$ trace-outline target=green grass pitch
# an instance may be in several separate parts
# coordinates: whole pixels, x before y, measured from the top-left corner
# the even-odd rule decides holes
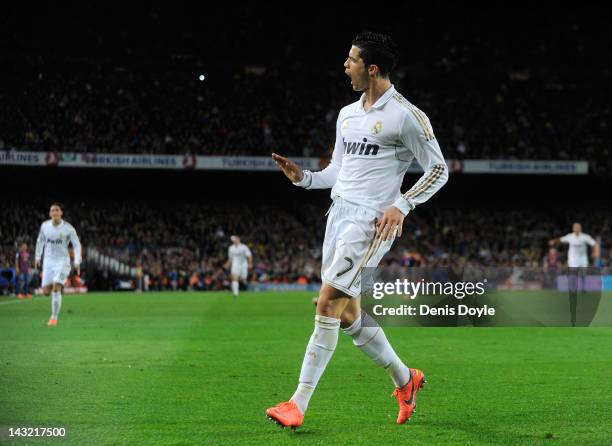
[[[335,354],[314,395],[303,426],[295,432],[281,429],[265,420],[265,408],[289,397],[295,387],[305,348],[313,323],[312,293],[243,293],[236,301],[229,293],[205,293],[91,294],[83,296],[65,296],[58,327],[46,327],[50,306],[48,298],[36,298],[31,301],[0,300],[0,426],[29,425],[68,426],[69,438],[62,440],[0,440],[3,444],[148,445],[235,444],[425,444],[612,444],[612,328],[387,328],[387,336],[407,364],[425,370],[429,383],[419,395],[417,412],[406,426],[394,424],[397,409],[389,377],[366,357],[342,334]]]

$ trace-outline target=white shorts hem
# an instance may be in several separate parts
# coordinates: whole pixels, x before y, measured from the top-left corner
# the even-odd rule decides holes
[[[322,282],[336,289],[337,290],[349,295],[350,298],[359,298],[361,295],[361,293],[352,291],[349,289],[332,281],[322,278]]]

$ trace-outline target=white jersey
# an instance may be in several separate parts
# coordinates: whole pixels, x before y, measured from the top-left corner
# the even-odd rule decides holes
[[[44,252],[44,267],[59,265],[70,265],[70,259],[68,249],[68,244],[71,243],[74,251],[74,263],[76,267],[81,264],[81,245],[75,230],[73,226],[67,222],[62,220],[58,226],[53,225],[52,220],[46,220],[41,226],[36,245],[35,257],[36,261],[40,261]]]
[[[406,214],[417,205],[423,203],[445,184],[448,178],[448,169],[428,118],[423,112],[409,102],[391,86],[366,113],[363,106],[365,94],[356,102],[345,107],[340,111],[336,126],[336,140],[331,162],[328,167],[319,172],[304,171],[304,178],[295,185],[311,189],[332,188],[331,198],[340,197],[347,201],[370,208],[382,213],[392,205]],[[404,175],[415,157],[425,172],[410,190],[402,195],[400,189]]]
[[[577,235],[572,232],[560,238],[560,242],[569,244],[568,257],[568,267],[588,267],[587,245],[592,247],[596,245],[595,240],[590,235],[583,233]]]
[[[229,247],[228,252],[228,256],[231,262],[232,266],[237,265],[248,265],[248,257],[252,257],[250,249],[244,244],[241,243],[237,245],[233,244]]]

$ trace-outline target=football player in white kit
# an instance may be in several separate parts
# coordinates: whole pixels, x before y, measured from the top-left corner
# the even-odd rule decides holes
[[[70,273],[71,268],[68,244],[72,244],[74,255],[74,265],[77,275],[80,275],[81,252],[81,244],[73,226],[62,219],[63,212],[61,203],[53,203],[50,207],[49,215],[51,219],[42,223],[36,245],[35,257],[36,267],[39,268],[42,260],[42,285],[45,296],[51,294],[51,316],[48,322],[49,327],[57,325],[57,320],[61,306],[63,286]]]
[[[582,224],[575,222],[572,227],[572,232],[560,238],[550,240],[548,245],[553,246],[559,243],[564,243],[569,245],[568,254],[568,283],[571,323],[574,327],[576,323],[577,295],[580,282],[585,293],[586,270],[589,265],[587,250],[587,245],[592,247],[592,255],[595,265],[600,256],[600,248],[596,241],[589,235],[582,232]]]
[[[336,347],[340,326],[360,350],[388,372],[395,386],[394,394],[399,404],[398,424],[404,424],[416,408],[415,396],[425,381],[421,370],[407,367],[393,350],[382,329],[360,310],[360,274],[364,267],[376,267],[397,236],[401,236],[404,217],[417,206],[428,199],[445,184],[448,178],[447,167],[427,116],[396,91],[388,78],[397,61],[397,47],[389,36],[369,32],[360,34],[354,39],[344,66],[354,91],[364,92],[358,101],[341,109],[336,126],[336,140],[331,163],[321,172],[302,171],[294,162],[277,154],[271,154],[276,163],[294,184],[309,189],[331,188],[332,205],[327,222],[322,257],[322,285],[317,303],[314,331],[307,346],[296,391],[290,399],[266,410],[267,416],[278,424],[294,428],[300,426],[314,390]],[[400,190],[404,176],[414,157],[425,171],[420,179],[403,195]]]
[[[231,285],[233,294],[236,298],[239,294],[239,280],[246,281],[248,274],[248,270],[252,268],[252,255],[250,249],[246,245],[241,243],[239,236],[233,235],[231,238],[232,244],[228,250],[228,260],[225,265],[226,269],[231,266],[230,272],[231,278]]]
[[[582,227],[580,223],[574,223],[572,227],[572,232],[560,238],[550,240],[548,245],[553,246],[559,243],[569,244],[568,255],[568,267],[573,268],[587,268],[589,264],[587,252],[587,245],[593,248],[592,256],[595,261],[600,257],[600,248],[596,241],[589,235],[582,232]]]

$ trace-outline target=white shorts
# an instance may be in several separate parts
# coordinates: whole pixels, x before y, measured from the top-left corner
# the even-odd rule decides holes
[[[64,285],[70,273],[71,268],[70,265],[62,264],[45,266],[43,263],[42,280],[42,287],[44,287],[57,283]]]
[[[338,197],[334,201],[327,220],[325,237],[323,245],[321,278],[324,282],[352,297],[359,297],[361,293],[361,273],[364,267],[376,268],[383,257],[390,249],[395,238],[395,232],[391,240],[381,241],[376,237],[375,220],[382,217],[378,212],[346,201]]]
[[[247,279],[248,269],[248,264],[244,263],[240,264],[232,263],[231,268],[231,275],[238,275],[241,280],[245,280]]]

